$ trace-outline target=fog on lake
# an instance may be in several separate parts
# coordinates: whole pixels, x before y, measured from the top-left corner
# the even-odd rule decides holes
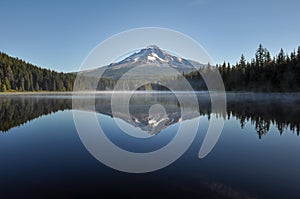
[[[0,100],[0,160],[1,164],[0,175],[0,195],[19,197],[30,193],[29,197],[44,197],[46,192],[48,197],[60,196],[71,197],[80,195],[91,196],[100,196],[104,194],[109,194],[113,196],[131,196],[149,198],[156,196],[166,197],[171,194],[179,197],[200,198],[198,197],[214,198],[299,198],[300,160],[299,156],[300,146],[300,98],[300,94],[260,93],[227,93],[227,106],[226,111],[212,111],[210,98],[208,93],[197,93],[199,109],[187,104],[183,108],[174,94],[165,92],[158,93],[136,92],[130,99],[129,111],[130,117],[120,113],[113,114],[111,106],[111,93],[96,94],[94,104],[83,95],[73,96],[69,94],[49,94],[1,95]],[[196,116],[200,118],[200,123],[196,137],[193,143],[182,157],[169,166],[156,172],[141,174],[127,174],[112,169],[102,164],[92,157],[82,144],[75,127],[72,112],[76,111],[87,113],[92,113],[94,105],[97,117],[107,135],[116,145],[129,151],[140,152],[146,152],[159,149],[172,140],[180,123],[194,120]],[[212,151],[204,159],[199,159],[197,154],[212,116],[224,118],[225,122],[221,136]],[[134,128],[139,132],[151,135],[148,139],[139,139],[124,135],[113,120],[117,119]],[[165,114],[157,115],[149,113],[149,109],[156,104],[164,106]],[[82,101],[80,109],[72,110],[72,97],[76,97]],[[181,115],[181,107],[185,110],[185,115]],[[187,93],[180,94],[188,97]]]

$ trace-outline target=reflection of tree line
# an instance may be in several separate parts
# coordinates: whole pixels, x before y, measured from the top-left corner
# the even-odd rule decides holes
[[[285,129],[289,129],[293,132],[300,134],[300,96],[293,96],[289,98],[285,97],[281,97],[284,95],[270,95],[266,94],[260,95],[256,94],[252,95],[247,94],[243,95],[227,94],[227,113],[221,113],[219,112],[213,113],[228,119],[235,117],[239,122],[243,129],[247,121],[254,125],[259,137],[260,138],[268,132],[273,123],[277,129],[281,135]],[[54,97],[2,97],[0,101],[0,121],[1,119],[0,131],[8,131],[9,129],[23,124],[38,117],[56,112],[60,110],[72,109],[72,102],[71,98],[61,97],[60,98]],[[130,110],[131,114],[139,114],[139,111],[148,111],[142,108],[142,106],[159,103],[166,106],[173,105],[179,106],[178,101],[175,97],[170,96],[158,95],[157,97],[149,99],[147,96],[138,98],[132,98],[129,103],[138,107],[136,110]],[[96,99],[96,111],[103,114],[112,116],[109,97],[100,97]],[[198,97],[199,103],[199,109],[200,115],[211,117],[211,107],[210,98],[206,95]],[[92,104],[83,104],[82,110],[92,110],[88,107]],[[180,109],[173,108],[169,111],[179,111]],[[190,109],[194,107],[182,107]]]
[[[265,134],[268,133],[272,124],[274,125],[281,135],[285,129],[289,129],[293,132],[296,132],[299,137],[300,133],[300,96],[296,94],[290,96],[283,99],[281,94],[275,95],[277,94],[245,94],[243,95],[227,94],[227,112],[226,119],[233,117],[240,121],[241,128],[245,128],[246,122],[250,122],[252,126],[254,125],[260,140]],[[200,115],[207,115],[209,119],[211,112],[210,103],[206,101],[206,103],[199,103]],[[223,116],[225,115],[218,112],[217,114]]]
[[[19,126],[25,123],[41,116],[46,115],[62,110],[71,109],[72,107],[71,99],[55,98],[50,98],[28,97],[1,97],[0,102],[0,122],[1,120],[0,131],[4,132],[14,127]]]
[[[292,132],[296,132],[298,136],[300,132],[300,117],[299,119],[300,108],[295,104],[265,103],[261,104],[257,103],[252,105],[248,104],[239,105],[241,104],[228,104],[228,110],[232,111],[228,114],[235,117],[240,120],[241,128],[244,128],[246,122],[249,121],[254,125],[260,139],[269,131],[271,124],[275,125],[281,135],[285,129],[289,128]]]

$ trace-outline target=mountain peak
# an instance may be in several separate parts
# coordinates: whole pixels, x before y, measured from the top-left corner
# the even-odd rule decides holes
[[[115,64],[115,65],[128,63],[126,64],[142,64],[140,65],[149,64],[159,66],[164,65],[168,65],[177,68],[188,67],[192,67],[193,65],[187,60],[183,58],[177,57],[170,54],[169,54],[155,45],[150,45],[146,47],[135,53],[134,53],[120,62]]]
[[[101,67],[97,69],[89,71],[90,76],[102,76],[117,79],[121,78],[123,74],[135,67],[139,68],[140,67],[149,67],[149,69],[156,72],[159,71],[163,77],[170,75],[171,76],[175,74],[167,74],[166,69],[167,67],[171,67],[181,73],[188,73],[205,66],[197,61],[190,60],[177,56],[169,54],[168,52],[162,49],[155,45],[150,45],[146,47],[136,51],[121,61],[109,64],[107,68]],[[144,72],[143,68],[140,72],[138,68],[133,74],[133,79],[138,79],[140,75],[143,78],[145,74],[140,74]]]
[[[161,49],[156,45],[150,45],[145,48],[159,49]]]

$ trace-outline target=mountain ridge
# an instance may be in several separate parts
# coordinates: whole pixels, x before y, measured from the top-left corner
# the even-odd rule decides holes
[[[137,62],[141,64],[158,64],[156,65],[163,64],[167,64],[172,67],[180,67],[184,66],[193,67],[193,64],[190,63],[189,60],[179,57],[172,55],[161,49],[157,46],[155,45],[150,45],[145,48],[142,49],[138,52],[136,52],[119,62],[112,65],[121,64],[131,62]]]
[[[131,69],[135,67],[148,67],[148,70],[151,66],[153,69],[153,73],[157,74],[158,73],[166,73],[167,66],[176,70],[180,73],[188,73],[196,70],[200,68],[205,66],[205,65],[195,61],[176,56],[172,55],[161,49],[155,45],[150,45],[145,48],[143,48],[138,51],[133,53],[119,62],[114,63],[98,68],[85,71],[85,76],[99,77],[101,76],[107,78],[119,79],[123,74],[127,72]],[[137,76],[142,74],[136,74]],[[169,74],[164,74],[167,76]]]

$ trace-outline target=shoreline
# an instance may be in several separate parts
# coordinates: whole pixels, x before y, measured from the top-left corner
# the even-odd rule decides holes
[[[73,92],[67,91],[69,92],[65,91],[61,91],[63,92],[57,91],[27,91],[23,92],[0,92],[0,96],[3,95],[48,95],[52,94],[52,95],[73,94]]]
[[[132,91],[116,91],[111,90],[107,91],[79,91],[81,92],[75,91],[77,92],[69,91],[36,91],[16,92],[0,92],[0,97],[3,96],[11,96],[30,95],[80,95],[89,94],[87,95],[96,94],[110,94],[114,93],[119,94],[123,94],[132,93]],[[173,91],[175,92],[169,91],[134,91],[135,94],[145,94],[150,93],[148,94],[154,93],[152,94],[158,93],[162,94],[179,93],[190,93],[203,94],[207,94],[210,92],[206,91]],[[299,94],[300,96],[300,92],[263,92],[243,91],[225,91],[226,94]],[[218,93],[218,91],[212,91],[212,93]]]

